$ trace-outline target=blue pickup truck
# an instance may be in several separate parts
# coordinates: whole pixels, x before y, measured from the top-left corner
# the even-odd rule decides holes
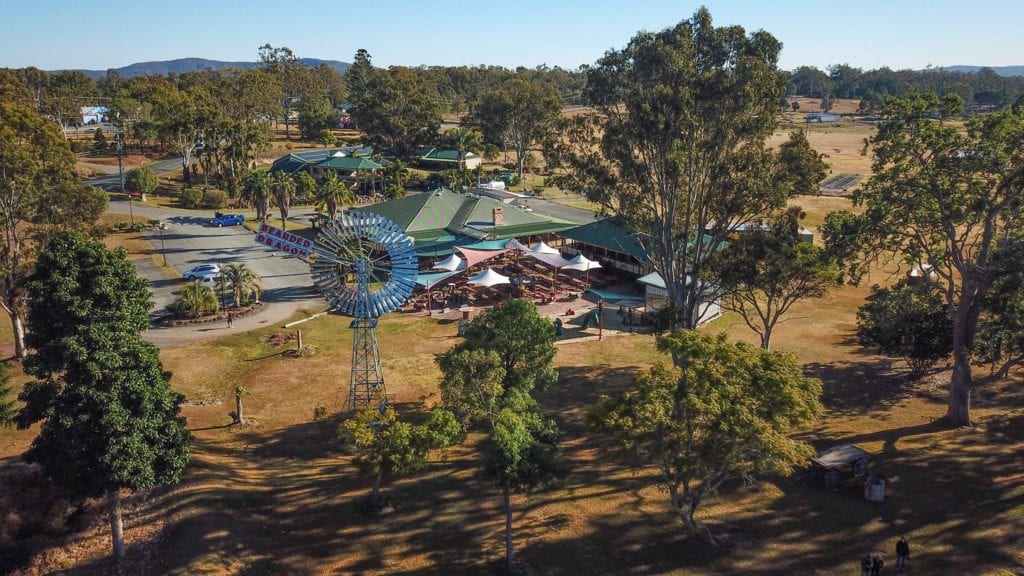
[[[241,225],[245,219],[242,214],[219,214],[212,221],[215,226],[219,227],[226,226]]]

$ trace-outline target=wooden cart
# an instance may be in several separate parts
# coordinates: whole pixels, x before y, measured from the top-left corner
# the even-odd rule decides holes
[[[869,453],[851,443],[844,443],[832,447],[819,453],[816,457],[811,459],[813,474],[827,487],[834,487],[839,483],[843,474],[847,474],[854,477],[865,479],[870,476]]]

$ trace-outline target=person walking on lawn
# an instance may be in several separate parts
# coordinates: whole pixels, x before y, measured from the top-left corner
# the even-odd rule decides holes
[[[905,570],[910,554],[909,545],[905,536],[902,536],[896,545],[896,566],[899,572],[903,572]]]

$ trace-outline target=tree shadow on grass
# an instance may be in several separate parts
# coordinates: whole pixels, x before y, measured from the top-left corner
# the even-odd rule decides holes
[[[875,357],[875,359],[852,362],[810,363],[803,366],[806,373],[822,380],[823,386],[822,402],[832,415],[856,415],[892,407],[907,398],[920,393],[914,382],[900,366],[894,366],[893,360]]]

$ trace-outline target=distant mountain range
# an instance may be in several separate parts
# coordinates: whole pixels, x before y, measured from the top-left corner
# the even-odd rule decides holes
[[[165,75],[171,73],[179,74],[210,69],[235,68],[251,68],[257,66],[259,62],[229,61],[223,61],[198,58],[183,58],[172,60],[135,63],[130,65],[115,69],[120,76],[127,78],[146,75]],[[334,60],[323,60],[315,58],[300,58],[301,62],[309,66],[316,66],[322,63],[335,69],[344,74],[351,64]],[[1005,77],[1024,76],[1024,64],[1013,66],[988,66],[999,75]],[[942,71],[974,73],[980,70],[984,66],[964,65],[938,67]],[[83,69],[82,72],[95,80],[102,78],[107,74],[107,70],[87,70]]]
[[[136,63],[119,68],[114,69],[121,77],[128,78],[149,75],[165,75],[171,73],[179,74],[196,71],[227,68],[251,68],[257,66],[259,62],[236,62],[212,60],[200,58],[184,58],[172,60]],[[312,67],[325,64],[344,74],[349,67],[348,63],[332,60],[324,60],[313,58],[299,58],[300,62]],[[95,80],[105,77],[108,70],[84,70],[78,70]]]
[[[1005,77],[1020,76],[1024,76],[1024,66],[1017,65],[1015,66],[994,66],[986,67],[991,69],[997,74]],[[976,73],[984,66],[961,65],[941,67],[940,70],[951,72],[957,72]]]

